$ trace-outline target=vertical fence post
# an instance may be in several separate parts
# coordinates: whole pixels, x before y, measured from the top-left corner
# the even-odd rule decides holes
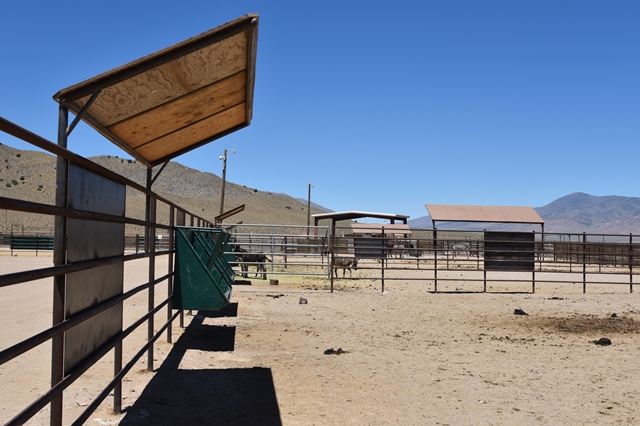
[[[54,220],[54,253],[53,260],[54,266],[60,266],[67,263],[66,241],[67,227],[67,218],[62,216],[56,216]],[[52,338],[51,387],[64,378],[64,334],[60,333]],[[65,320],[66,283],[66,274],[61,274],[54,277],[53,306],[53,324],[57,325]],[[69,162],[58,155],[56,166],[56,207],[67,207],[68,189],[68,178]],[[57,142],[60,147],[67,148],[68,107],[61,105],[59,109]],[[63,397],[61,392],[50,402],[50,426],[62,425]]]
[[[275,232],[275,228],[273,225],[271,228],[270,242],[271,256],[272,260],[274,259],[275,255],[275,238],[274,236]],[[274,265],[275,261],[272,261],[270,266],[271,268],[271,273],[275,272],[274,271]]]
[[[536,285],[535,276],[535,263],[536,251],[535,246],[536,248],[535,239],[535,231],[531,231],[533,232],[533,242],[534,240],[533,248],[534,252],[533,255],[534,261],[532,273],[532,293],[535,293],[535,283]]]
[[[330,287],[330,292],[333,293],[334,291],[334,279],[335,249],[335,219],[332,219],[331,229],[330,236],[330,254],[329,265]]]
[[[433,234],[432,232],[434,255],[434,292],[437,293],[438,291],[438,261],[437,263],[438,255],[437,234],[437,230],[434,226],[433,229]]]
[[[146,232],[145,245],[149,254],[148,278],[151,283],[155,278],[155,258],[156,254],[155,235],[155,229],[154,224],[156,219],[156,215],[155,205],[156,199],[147,194],[146,210]],[[148,312],[152,312],[155,307],[155,285],[150,285],[148,291]],[[148,371],[153,371],[154,362],[153,358],[154,350],[154,344],[149,346],[147,354],[147,367]],[[154,330],[154,317],[152,314],[148,320],[148,341],[153,340]],[[152,173],[152,169],[148,166],[147,171],[147,189],[151,190],[152,181],[151,177]]]
[[[384,293],[385,283],[384,274],[385,276],[385,263],[387,262],[388,254],[385,250],[385,256],[382,260],[381,265],[381,292]],[[388,244],[386,240],[385,229],[384,231],[384,226],[381,227],[382,233],[382,237],[385,245],[388,249]]]
[[[288,256],[288,236],[285,235],[283,239],[283,256],[284,266],[285,270],[287,268]],[[295,237],[292,237],[293,241],[295,241]]]
[[[582,254],[583,274],[583,293],[586,293],[586,240],[587,242],[586,234],[587,233],[583,232],[582,245]]]
[[[629,271],[630,289],[630,293],[633,293],[633,266],[634,262],[633,255],[633,235],[634,234],[630,233],[629,238]]]
[[[535,268],[532,272],[532,293],[535,293],[535,286],[536,282],[535,277]]]
[[[168,245],[169,243],[168,252],[168,275],[169,273],[167,284],[168,301],[167,310],[167,321],[171,321],[173,310],[172,301],[174,276],[175,272],[174,258],[175,242],[174,244],[175,232],[175,207],[171,205],[170,209],[169,226],[170,226],[169,230]],[[172,331],[173,321],[167,329],[167,342],[172,344]]]

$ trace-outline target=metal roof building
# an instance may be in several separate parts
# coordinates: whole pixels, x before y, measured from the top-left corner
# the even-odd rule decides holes
[[[361,211],[346,211],[342,212],[335,212],[316,214],[313,215],[316,227],[319,221],[327,219],[334,221],[349,220],[353,220],[361,218],[372,218],[389,220],[392,224],[399,221],[406,225],[409,216],[389,213],[367,212]]]
[[[532,207],[516,206],[485,206],[463,205],[448,205],[426,204],[425,206],[432,220],[433,227],[436,228],[435,222],[481,222],[504,223],[531,224],[539,224],[544,232],[544,221]]]
[[[353,220],[363,218],[371,218],[389,220],[389,224],[383,226],[388,227],[397,227],[401,226],[395,222],[397,221],[401,222],[404,227],[403,229],[408,229],[407,221],[410,216],[396,214],[375,212],[353,211],[346,211],[344,212],[335,212],[316,214],[312,215],[314,219],[314,225],[317,226],[320,220],[331,220],[331,231],[333,236],[335,233],[335,226],[336,222],[346,220]],[[380,230],[381,224],[370,225],[366,224],[351,224],[351,225],[355,232],[357,226],[366,226]]]

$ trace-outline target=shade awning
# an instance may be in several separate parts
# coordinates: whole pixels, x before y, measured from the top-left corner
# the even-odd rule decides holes
[[[352,220],[362,218],[368,218],[385,219],[394,222],[398,220],[406,223],[409,216],[389,213],[383,213],[359,211],[345,211],[343,212],[333,212],[316,214],[312,215],[317,223],[319,220],[328,219],[335,221]]]
[[[155,166],[249,125],[252,118],[257,46],[258,14],[249,14],[228,23],[120,67],[57,92],[53,97],[55,101],[65,106],[109,140],[146,165]]]
[[[445,205],[425,204],[432,221],[463,222],[483,222],[506,223],[533,224],[544,224],[544,220],[539,215],[533,207],[515,206],[483,206],[461,205]]]

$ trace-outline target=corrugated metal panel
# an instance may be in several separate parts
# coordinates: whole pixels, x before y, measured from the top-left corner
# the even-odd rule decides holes
[[[460,205],[445,205],[425,204],[429,214],[434,221],[463,222],[483,222],[506,223],[543,224],[544,220],[539,215],[532,207],[516,206],[482,206]]]
[[[87,105],[90,105],[81,118],[108,139],[145,164],[154,166],[249,125],[252,117],[257,42],[258,14],[250,14],[128,64],[62,90],[52,97],[77,115]],[[90,102],[94,94],[98,95]]]

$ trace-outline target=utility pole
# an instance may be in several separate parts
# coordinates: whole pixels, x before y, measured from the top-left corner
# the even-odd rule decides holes
[[[225,149],[223,155],[218,158],[223,161],[222,180],[221,198],[220,207],[220,215],[222,215],[224,211],[224,204],[225,190],[226,178],[227,158],[227,149]],[[231,153],[235,153],[236,151],[234,148]]]

